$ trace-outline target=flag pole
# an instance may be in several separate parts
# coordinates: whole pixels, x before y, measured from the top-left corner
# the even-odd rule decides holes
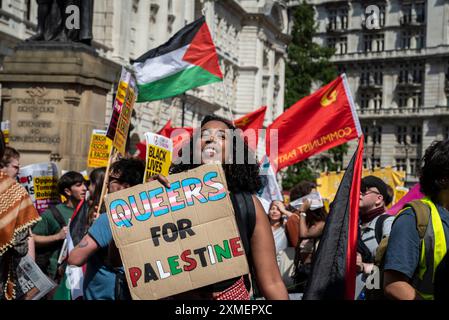
[[[99,203],[98,206],[98,211],[100,211],[103,204],[104,198],[106,194],[107,188],[107,186],[109,182],[109,171],[112,163],[115,162],[117,155],[117,151],[115,147],[113,146],[111,149],[111,151],[106,169],[105,175],[103,183],[102,190]]]
[[[186,93],[184,92],[181,99],[182,101],[182,125],[181,125],[184,129],[185,121],[185,107]]]

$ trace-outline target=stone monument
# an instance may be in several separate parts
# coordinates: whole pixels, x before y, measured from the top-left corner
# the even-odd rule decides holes
[[[105,120],[107,96],[113,89],[113,84],[119,80],[121,67],[117,64],[99,56],[93,48],[85,44],[91,42],[80,38],[55,37],[51,42],[40,37],[38,32],[35,38],[20,44],[15,50],[14,54],[4,59],[4,68],[0,73],[0,82],[2,86],[2,120],[11,120],[10,137],[11,145],[22,153],[21,161],[23,165],[40,162],[57,161],[60,168],[66,170],[85,170],[87,165],[87,156],[92,129],[105,129]],[[65,2],[60,0],[38,1],[52,4]],[[83,33],[89,35],[89,30],[79,30],[78,37]],[[82,0],[82,3],[93,2]]]

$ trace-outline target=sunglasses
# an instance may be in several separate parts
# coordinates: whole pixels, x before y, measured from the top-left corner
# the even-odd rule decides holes
[[[365,195],[372,193],[379,195],[380,195],[380,193],[376,191],[372,190],[368,190],[370,189],[363,191],[362,191],[359,193],[363,196],[367,196]]]

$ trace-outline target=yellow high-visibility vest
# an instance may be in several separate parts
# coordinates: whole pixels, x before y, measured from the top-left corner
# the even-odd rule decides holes
[[[445,234],[442,221],[436,205],[427,197],[420,200],[430,208],[430,218],[424,237],[421,241],[420,246],[420,258],[417,270],[412,280],[412,284],[416,291],[426,300],[434,300],[434,279],[436,270],[446,254],[447,250]]]

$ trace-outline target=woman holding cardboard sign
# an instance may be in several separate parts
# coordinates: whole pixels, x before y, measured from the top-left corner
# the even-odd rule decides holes
[[[221,163],[226,176],[227,182],[236,216],[237,223],[249,264],[261,295],[268,299],[288,299],[288,294],[277,265],[275,251],[275,246],[269,221],[263,207],[254,194],[264,185],[259,174],[259,167],[252,152],[237,132],[235,126],[228,121],[216,116],[207,116],[202,122],[201,131],[194,135],[190,145],[190,156],[185,156],[182,163],[172,167],[171,173],[178,173],[197,167],[202,164],[213,163]],[[179,295],[173,298],[208,298],[218,300],[245,300],[250,298],[251,282],[248,275],[243,277],[229,280]],[[157,179],[164,181],[163,176]]]

